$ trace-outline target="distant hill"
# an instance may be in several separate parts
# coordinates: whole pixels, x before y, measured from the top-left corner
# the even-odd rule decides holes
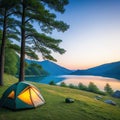
[[[55,63],[48,60],[42,61],[38,61],[28,60],[27,58],[26,62],[29,63],[34,62],[42,66],[44,70],[50,74],[51,75],[66,75],[71,73],[72,72],[74,71],[70,70],[58,65]]]
[[[67,74],[76,75],[89,75],[100,76],[113,78],[120,79],[120,61],[111,63],[109,63],[98,66],[88,69],[84,70],[77,70],[75,71],[67,69],[59,65],[58,65],[55,63],[48,60],[42,61],[38,61],[28,60],[27,58],[26,62],[29,63],[34,62],[42,66],[45,71],[47,72],[51,75],[69,75]]]
[[[71,73],[73,75],[90,75],[101,76],[113,78],[120,79],[120,61],[111,63],[104,64],[99,66],[84,70],[77,70]]]

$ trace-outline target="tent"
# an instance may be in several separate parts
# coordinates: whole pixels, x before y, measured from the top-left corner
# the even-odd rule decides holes
[[[25,82],[19,82],[14,84],[7,89],[3,94],[3,96],[2,96],[0,105],[3,107],[6,107],[14,110],[23,109],[34,108],[41,105],[45,103],[45,101],[40,92],[36,87],[29,83],[24,81]]]

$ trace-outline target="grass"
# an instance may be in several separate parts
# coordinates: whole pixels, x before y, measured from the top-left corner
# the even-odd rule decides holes
[[[0,108],[0,120],[44,120],[120,120],[120,99],[113,98],[108,96],[103,96],[103,98],[100,102],[100,100],[95,100],[95,97],[97,94],[92,93],[79,90],[78,90],[67,88],[57,86],[53,86],[42,84],[33,83],[35,86],[39,88],[42,94],[46,101],[46,104],[43,105],[34,109],[23,110],[19,111],[12,111],[8,109],[2,108]],[[17,82],[17,79],[9,75],[5,75],[5,85],[4,87],[0,87],[0,97],[1,97],[4,91],[11,85],[16,82]],[[117,104],[117,106],[113,106],[105,103],[103,101],[107,99],[111,99],[114,100]],[[74,101],[76,102],[69,104],[64,102],[64,101],[66,97],[70,97],[76,100]]]

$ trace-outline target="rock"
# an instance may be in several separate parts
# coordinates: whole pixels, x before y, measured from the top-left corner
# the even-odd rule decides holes
[[[97,100],[101,100],[103,97],[99,95],[100,96],[95,96],[96,101]]]
[[[120,91],[118,90],[114,92],[112,96],[118,98],[120,98]]]
[[[74,101],[74,99],[70,98],[66,98],[65,101],[67,103],[73,103]]]
[[[116,103],[114,101],[110,100],[105,100],[104,102],[108,104],[110,104],[116,106]]]

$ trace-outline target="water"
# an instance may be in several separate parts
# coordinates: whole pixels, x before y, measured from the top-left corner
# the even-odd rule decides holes
[[[57,83],[65,79],[63,76],[48,76],[46,77],[26,77],[26,80],[36,82],[48,84],[52,81],[55,81],[53,82]]]
[[[114,90],[120,90],[120,80],[119,80],[112,78],[103,77],[97,76],[81,76],[72,75],[68,76],[62,76],[66,78],[64,79],[66,80],[60,81],[66,83],[67,85],[72,84],[77,86],[80,82],[81,83],[87,86],[88,86],[89,83],[92,82],[101,90],[104,90],[104,86],[108,83],[112,88]],[[57,83],[60,84],[60,83],[61,82]]]
[[[69,75],[65,75],[61,76],[56,76],[40,77],[27,77],[26,80],[37,82],[42,83],[49,84],[52,80],[59,85],[62,81],[63,82],[68,85],[71,84],[76,85],[76,86],[80,83],[84,84],[84,85],[88,86],[89,83],[92,82],[101,90],[104,90],[104,86],[108,83],[112,88],[114,90],[120,90],[120,80],[119,80],[112,78],[103,77],[97,76],[85,76]]]

